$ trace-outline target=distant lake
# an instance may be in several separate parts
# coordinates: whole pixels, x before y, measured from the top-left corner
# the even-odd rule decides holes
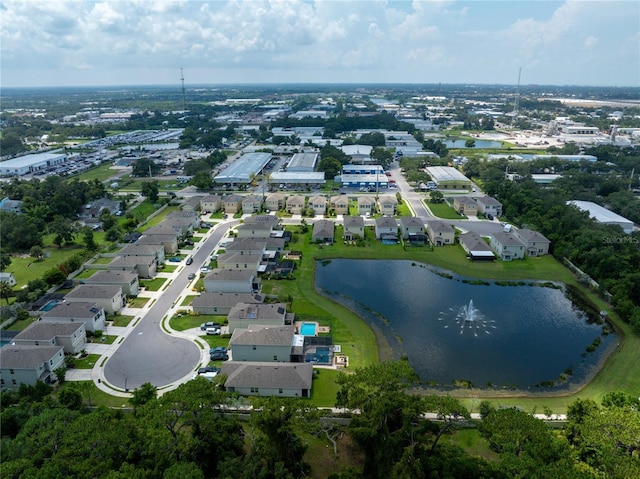
[[[377,333],[380,346],[390,346],[395,359],[406,355],[421,380],[451,387],[453,380],[468,380],[477,387],[514,387],[536,391],[548,389],[540,383],[555,382],[554,389],[566,388],[584,382],[617,339],[615,334],[604,334],[602,325],[588,322],[586,314],[575,306],[566,296],[564,290],[538,286],[507,286],[470,284],[471,279],[451,274],[423,264],[399,260],[350,260],[342,259],[316,263],[316,286],[319,292],[350,308],[368,322]],[[557,379],[569,368],[572,373],[565,382]],[[595,340],[600,342],[593,352],[585,351]],[[471,318],[465,319],[465,308],[473,313]]]
[[[473,148],[479,149],[494,148],[502,148],[502,143],[498,141],[474,139],[475,145]],[[451,140],[439,139],[450,149],[467,148],[465,145],[466,140]]]

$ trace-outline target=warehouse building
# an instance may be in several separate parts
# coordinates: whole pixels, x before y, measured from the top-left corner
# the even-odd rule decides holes
[[[254,175],[258,175],[269,162],[273,156],[269,153],[259,152],[246,153],[240,158],[229,166],[214,178],[214,181],[218,183],[227,183],[232,185],[241,184],[249,184]]]
[[[452,167],[436,166],[425,168],[426,172],[430,175],[437,188],[443,190],[470,190],[472,186],[471,180],[458,170]]]
[[[0,162],[0,176],[4,177],[11,176],[21,176],[38,172],[43,172],[50,168],[63,163],[67,161],[67,156],[63,153],[46,152],[22,156],[4,161]]]
[[[595,203],[587,201],[572,200],[567,202],[567,204],[572,205],[583,211],[588,212],[590,217],[599,223],[617,225],[621,227],[626,234],[631,234],[634,226],[633,222]]]

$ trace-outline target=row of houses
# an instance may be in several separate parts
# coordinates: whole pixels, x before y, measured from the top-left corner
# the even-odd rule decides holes
[[[475,216],[479,213],[486,215],[491,215],[495,217],[502,216],[502,204],[497,200],[489,196],[476,197],[462,196],[458,196],[453,199],[453,208],[459,213],[466,216]]]
[[[460,235],[458,241],[472,261],[494,260],[496,254],[502,261],[510,261],[516,259],[522,259],[526,257],[535,257],[545,255],[549,253],[550,241],[539,232],[524,228],[520,229],[513,229],[509,232],[496,232],[489,235],[489,244],[477,233],[471,231]]]
[[[223,211],[228,214],[234,214],[238,213],[249,214],[259,213],[264,208],[271,211],[285,211],[290,214],[302,214],[305,209],[311,210],[317,216],[325,215],[330,208],[338,215],[349,215],[350,198],[345,195],[330,197],[319,195],[308,196],[298,195],[287,195],[276,192],[267,194],[264,198],[258,195],[242,195],[232,194],[224,196],[216,195],[208,195],[200,200],[201,211],[212,212]],[[383,215],[393,216],[397,214],[398,202],[395,196],[384,195],[376,199],[370,196],[358,196],[357,201],[358,214],[363,215],[379,212]]]

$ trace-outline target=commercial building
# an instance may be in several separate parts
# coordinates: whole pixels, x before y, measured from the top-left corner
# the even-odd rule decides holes
[[[243,154],[241,158],[234,162],[214,178],[214,181],[218,183],[227,183],[232,185],[239,184],[249,184],[255,175],[259,174],[272,158],[271,153],[255,152]]]
[[[471,180],[458,170],[452,167],[438,166],[431,167],[427,167],[426,171],[431,177],[438,189],[445,190],[470,190],[472,186]]]
[[[21,176],[45,171],[49,168],[59,165],[67,161],[67,157],[64,153],[46,152],[27,155],[14,158],[0,162],[0,176],[4,177],[11,176]]]
[[[336,181],[340,181],[344,187],[363,187],[388,188],[388,179],[381,165],[359,165],[349,164],[343,166],[341,175],[335,177]]]
[[[567,204],[572,205],[583,211],[588,212],[590,217],[599,223],[606,224],[617,225],[621,227],[625,233],[629,234],[633,231],[634,224],[633,222],[595,203],[587,201],[572,200],[567,202]]]

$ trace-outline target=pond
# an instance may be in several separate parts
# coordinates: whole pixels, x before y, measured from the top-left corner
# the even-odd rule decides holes
[[[473,139],[475,145],[470,148],[481,149],[498,149],[503,147],[501,142],[497,141]],[[447,148],[452,149],[469,148],[465,146],[467,140],[448,140],[440,139],[445,144]]]
[[[345,260],[319,261],[316,266],[316,288],[323,294],[353,310],[372,326],[382,348],[389,347],[396,359],[405,355],[423,382],[448,388],[454,384],[533,390],[567,389],[585,382],[618,340],[608,326],[589,321],[586,314],[567,298],[564,287],[559,284],[530,282],[509,286],[459,276],[420,263],[398,260]]]

